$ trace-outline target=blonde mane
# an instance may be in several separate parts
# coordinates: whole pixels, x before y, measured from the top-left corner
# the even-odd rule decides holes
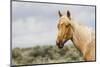
[[[75,22],[71,22],[71,24],[73,27],[74,28],[73,33],[73,41],[72,39],[73,43],[77,46],[75,47],[78,47],[83,54],[85,60],[90,61],[91,60],[95,60],[95,32],[93,31],[89,28],[83,25],[81,25]]]

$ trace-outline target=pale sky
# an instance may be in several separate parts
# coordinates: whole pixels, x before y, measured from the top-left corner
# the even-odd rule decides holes
[[[62,13],[66,14],[67,10],[69,10],[70,11],[73,18],[75,20],[80,23],[84,24],[89,27],[94,29],[95,31],[95,7],[91,6],[86,6],[70,5],[53,4],[39,3],[23,2],[12,2],[12,47],[31,47],[35,45],[55,45],[56,40],[57,28],[57,23],[59,19],[58,12],[59,9]]]

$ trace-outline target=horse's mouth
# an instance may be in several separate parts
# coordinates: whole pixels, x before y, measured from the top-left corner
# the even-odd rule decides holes
[[[62,46],[58,46],[59,49],[62,49],[64,47]]]
[[[60,42],[61,43],[57,43],[55,44],[59,47],[58,48],[62,49],[64,47],[64,43]]]
[[[63,41],[65,42],[56,42],[56,44],[58,47],[58,48],[62,49],[63,48],[65,43],[66,43],[67,40]]]

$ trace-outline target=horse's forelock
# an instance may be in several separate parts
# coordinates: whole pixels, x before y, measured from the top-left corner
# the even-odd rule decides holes
[[[68,24],[66,23],[71,23],[71,20],[65,15],[63,15],[60,19],[59,25],[60,24],[65,23]],[[63,21],[65,22],[60,22]]]

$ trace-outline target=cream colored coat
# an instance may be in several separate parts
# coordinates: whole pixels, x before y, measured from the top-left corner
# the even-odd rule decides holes
[[[77,23],[71,23],[71,25],[72,25],[74,30],[73,31],[73,36],[72,40],[73,42],[76,46],[76,47],[80,49],[80,50],[83,54],[85,60],[88,61],[95,60],[95,34],[92,30],[85,26],[81,25]]]

